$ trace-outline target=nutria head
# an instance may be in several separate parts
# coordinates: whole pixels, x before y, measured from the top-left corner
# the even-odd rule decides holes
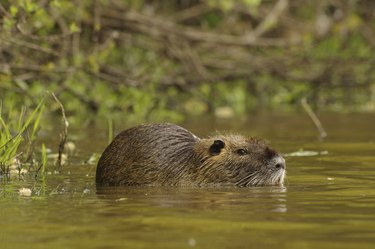
[[[202,139],[195,145],[194,150],[200,161],[196,181],[202,184],[228,183],[232,185],[241,186],[279,185],[283,184],[285,172],[285,161],[283,157],[274,150],[268,146],[266,142],[257,138],[248,138],[238,135],[230,135],[228,136],[218,136],[207,139]]]

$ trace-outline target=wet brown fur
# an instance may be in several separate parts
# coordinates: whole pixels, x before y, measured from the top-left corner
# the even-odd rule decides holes
[[[134,127],[120,133],[104,151],[98,163],[96,175],[96,182],[100,185],[127,185],[131,186],[148,185],[186,185],[191,186],[218,185],[253,186],[262,185],[278,185],[282,184],[284,173],[281,169],[276,169],[274,160],[281,156],[260,139],[235,135],[220,135],[204,139],[200,139],[185,129],[173,124],[149,124]],[[238,150],[243,150],[247,153],[241,156]]]

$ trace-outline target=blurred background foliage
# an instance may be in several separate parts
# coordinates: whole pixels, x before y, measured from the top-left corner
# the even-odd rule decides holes
[[[315,109],[342,111],[373,111],[375,107],[374,61],[375,39],[375,0],[316,0],[209,0],[205,1],[195,0],[155,1],[147,0],[1,0],[0,7],[0,95],[3,109],[19,109],[23,105],[35,108],[47,91],[54,92],[63,103],[67,113],[73,120],[122,117],[130,122],[149,121],[181,121],[187,115],[213,114],[220,117],[242,115],[261,110],[293,110],[299,107],[300,98],[306,97]],[[46,108],[57,113],[59,105],[52,101]]]

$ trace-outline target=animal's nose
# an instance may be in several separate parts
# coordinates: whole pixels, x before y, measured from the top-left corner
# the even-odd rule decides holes
[[[283,157],[279,156],[280,157],[276,157],[275,160],[275,168],[278,169],[285,169],[286,165],[285,163],[285,159]]]

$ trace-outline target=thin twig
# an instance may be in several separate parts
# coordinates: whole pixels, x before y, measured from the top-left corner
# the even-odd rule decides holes
[[[203,14],[206,13],[211,10],[211,7],[204,3],[202,3],[193,6],[189,8],[176,13],[173,18],[173,21],[177,22],[181,22],[194,18]]]
[[[9,18],[13,17],[11,15],[1,3],[0,6],[0,10]]]
[[[3,37],[1,37],[3,41],[13,45],[13,44],[16,45],[24,47],[37,51],[56,56],[59,56],[59,53],[53,50],[48,48],[44,48],[36,44],[31,43],[23,40],[19,40],[19,39],[2,36]]]
[[[211,81],[212,77],[205,67],[203,65],[200,58],[190,46],[187,42],[171,39],[168,48],[173,57],[177,58],[181,63],[185,65],[185,67],[189,74],[193,71],[197,77],[201,80],[207,81]]]
[[[127,27],[154,37],[167,36],[175,35],[187,40],[194,41],[207,42],[217,44],[229,45],[246,46],[277,47],[283,47],[289,45],[292,41],[287,39],[269,38],[261,38],[255,39],[247,35],[238,36],[227,34],[221,34],[213,32],[203,31],[177,24],[156,16],[147,16],[135,11],[122,11],[107,9],[102,15],[103,24],[117,29]]]
[[[80,70],[80,68],[68,67],[55,67],[52,69],[48,69],[44,66],[28,64],[8,64],[0,63],[0,72],[5,73],[7,73],[8,68],[12,69],[13,70],[21,70],[31,72],[38,72],[45,73],[49,72],[54,73],[61,73],[65,74],[68,73],[72,73],[78,70]]]
[[[279,18],[282,14],[287,8],[289,3],[288,4],[288,0],[279,0],[275,5],[273,8],[263,20],[255,29],[253,33],[253,38],[258,38],[261,36],[276,24]]]
[[[322,125],[320,121],[316,115],[313,111],[309,104],[307,102],[306,98],[302,98],[301,102],[302,106],[309,116],[318,130],[320,135],[320,138],[323,139],[327,136],[327,134]]]
[[[65,114],[65,110],[62,104],[53,92],[51,92],[51,93],[55,100],[59,105],[61,109],[64,123],[63,129],[60,134],[60,141],[58,151],[58,156],[56,164],[57,166],[57,168],[58,172],[61,168],[62,164],[62,156],[64,149],[65,143],[67,139],[69,122],[68,121]]]

